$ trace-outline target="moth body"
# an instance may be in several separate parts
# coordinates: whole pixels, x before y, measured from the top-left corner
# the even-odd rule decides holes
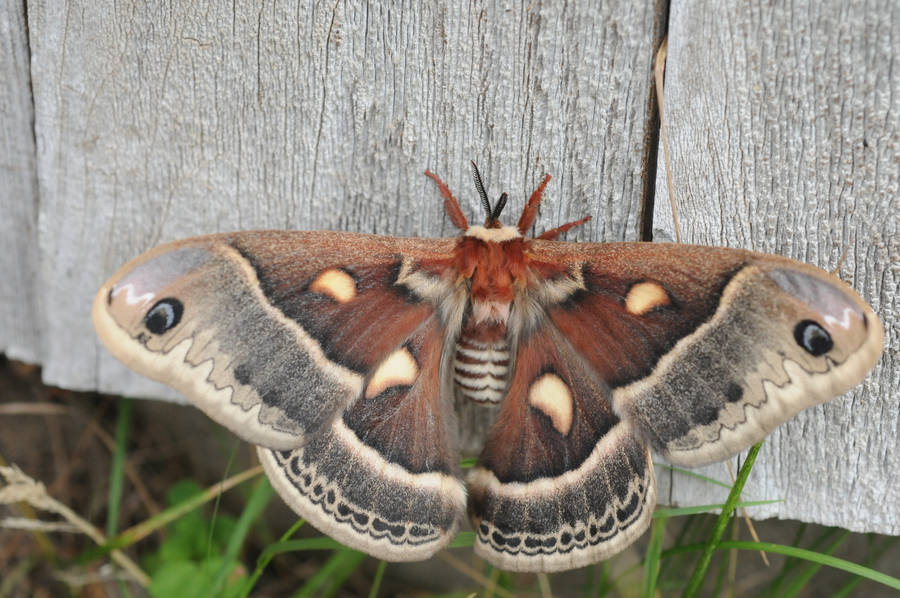
[[[497,403],[503,398],[508,381],[510,358],[508,335],[508,321],[516,289],[524,286],[527,274],[526,242],[513,227],[487,229],[483,227],[470,227],[458,241],[454,251],[454,267],[458,284],[464,285],[468,299],[459,337],[455,345],[454,378],[459,394],[479,403]]]
[[[509,320],[515,300],[523,302],[526,289],[540,285],[540,274],[531,271],[530,241],[523,236],[531,224],[524,213],[518,226],[502,226],[498,219],[506,202],[504,193],[495,207],[491,208],[476,170],[476,183],[486,210],[486,224],[469,226],[455,198],[449,195],[447,209],[452,219],[463,231],[455,246],[452,268],[456,273],[457,284],[464,285],[467,302],[453,361],[454,379],[458,392],[477,403],[497,404],[505,396],[510,372],[510,358]],[[541,198],[539,192],[536,198],[532,198],[532,206]],[[514,329],[521,327],[519,321]]]
[[[455,344],[454,369],[454,380],[460,393],[466,397],[478,403],[497,403],[503,398],[508,381],[510,359],[509,344],[506,338],[506,320],[501,322],[493,321],[486,321],[463,328],[461,336]],[[471,315],[470,320],[476,320]]]
[[[175,387],[207,414],[259,448],[258,455],[275,489],[296,512],[339,541],[389,561],[421,560],[448,546],[467,512],[475,532],[475,552],[501,568],[523,571],[555,571],[589,565],[617,553],[647,530],[657,498],[650,447],[679,465],[699,465],[727,458],[749,447],[797,412],[832,398],[856,385],[877,362],[883,346],[883,327],[871,308],[844,282],[817,268],[781,257],[731,249],[648,243],[565,243],[554,240],[583,219],[528,238],[548,176],[528,200],[516,227],[499,224],[505,194],[492,208],[476,170],[475,177],[486,215],[485,225],[470,226],[456,199],[435,175],[449,219],[462,231],[458,239],[410,239],[338,232],[254,231],[197,237],[160,246],[127,263],[100,288],[91,310],[97,333],[112,353],[133,369]],[[497,406],[496,421],[465,481],[459,468],[454,395]]]

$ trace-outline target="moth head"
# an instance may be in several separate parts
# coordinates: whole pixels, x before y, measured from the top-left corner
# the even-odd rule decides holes
[[[486,218],[483,225],[470,226],[457,200],[443,181],[426,169],[425,174],[436,182],[445,200],[444,207],[452,223],[463,232],[463,237],[473,238],[485,242],[500,243],[524,237],[535,221],[544,190],[551,177],[549,174],[545,175],[538,187],[533,191],[526,204],[516,226],[503,226],[499,218],[507,202],[507,193],[503,192],[493,207],[489,200],[476,164],[472,160],[471,164],[474,182],[479,194]],[[546,231],[537,238],[544,240],[554,240],[561,234],[590,220],[589,216],[579,220],[568,223],[554,229]]]

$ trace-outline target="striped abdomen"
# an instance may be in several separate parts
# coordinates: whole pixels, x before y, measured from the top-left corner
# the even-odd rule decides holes
[[[475,401],[485,403],[496,403],[502,399],[506,391],[509,367],[509,349],[505,334],[494,339],[474,338],[464,332],[457,342],[454,364],[454,380],[461,394]]]

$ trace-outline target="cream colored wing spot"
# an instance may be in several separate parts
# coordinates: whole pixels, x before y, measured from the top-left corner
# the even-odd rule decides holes
[[[309,287],[310,291],[328,296],[339,303],[345,303],[354,299],[357,295],[356,281],[347,273],[341,270],[334,268],[329,268],[320,273]]]
[[[569,388],[559,376],[551,373],[546,373],[538,378],[531,386],[528,393],[528,403],[550,418],[553,426],[563,437],[568,434],[571,428],[573,417],[573,399]]]
[[[419,372],[419,368],[414,358],[406,347],[401,347],[393,352],[380,364],[371,378],[365,390],[365,398],[372,398],[380,394],[385,390],[393,386],[410,385],[414,382]]]
[[[658,283],[645,281],[636,284],[631,287],[626,297],[625,304],[626,310],[630,313],[636,315],[643,315],[657,307],[667,306],[671,304],[671,300],[665,289]]]

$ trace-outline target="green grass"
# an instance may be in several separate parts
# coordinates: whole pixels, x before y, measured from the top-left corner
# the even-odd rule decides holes
[[[267,573],[282,559],[303,564],[307,573],[285,596],[379,595],[394,565],[376,560],[323,536],[297,538],[295,534],[306,527],[301,519],[278,537],[269,529],[263,515],[278,499],[258,467],[238,474],[206,490],[187,480],[170,488],[164,510],[129,529],[118,531],[118,512],[129,487],[123,475],[131,410],[127,402],[117,418],[115,452],[110,470],[106,531],[109,539],[101,546],[84,550],[76,562],[88,568],[109,560],[113,549],[129,549],[144,555],[138,563],[150,580],[147,590],[151,596],[203,597],[207,596],[248,597],[273,580]],[[872,539],[865,553],[852,554],[857,563],[842,557],[840,552],[851,533],[831,527],[811,535],[810,526],[800,525],[790,545],[737,539],[745,523],[735,514],[777,501],[740,501],[740,497],[758,451],[758,445],[748,452],[724,503],[693,507],[656,509],[649,533],[638,543],[645,547],[637,560],[633,551],[579,571],[545,576],[506,573],[472,558],[473,532],[462,532],[440,558],[442,568],[455,568],[466,587],[461,591],[434,595],[463,596],[475,593],[481,596],[554,595],[609,596],[726,595],[734,592],[737,584],[732,567],[735,559],[760,559],[756,551],[782,556],[765,581],[752,589],[753,595],[782,598],[806,594],[826,568],[844,573],[839,582],[830,587],[833,596],[848,596],[865,580],[900,591],[900,579],[878,572],[879,558],[896,545],[898,538]],[[233,516],[218,505],[223,492],[242,492],[244,508]],[[722,483],[686,470],[671,469],[675,475],[692,475],[719,487]],[[118,583],[123,595],[130,595],[125,584]]]

